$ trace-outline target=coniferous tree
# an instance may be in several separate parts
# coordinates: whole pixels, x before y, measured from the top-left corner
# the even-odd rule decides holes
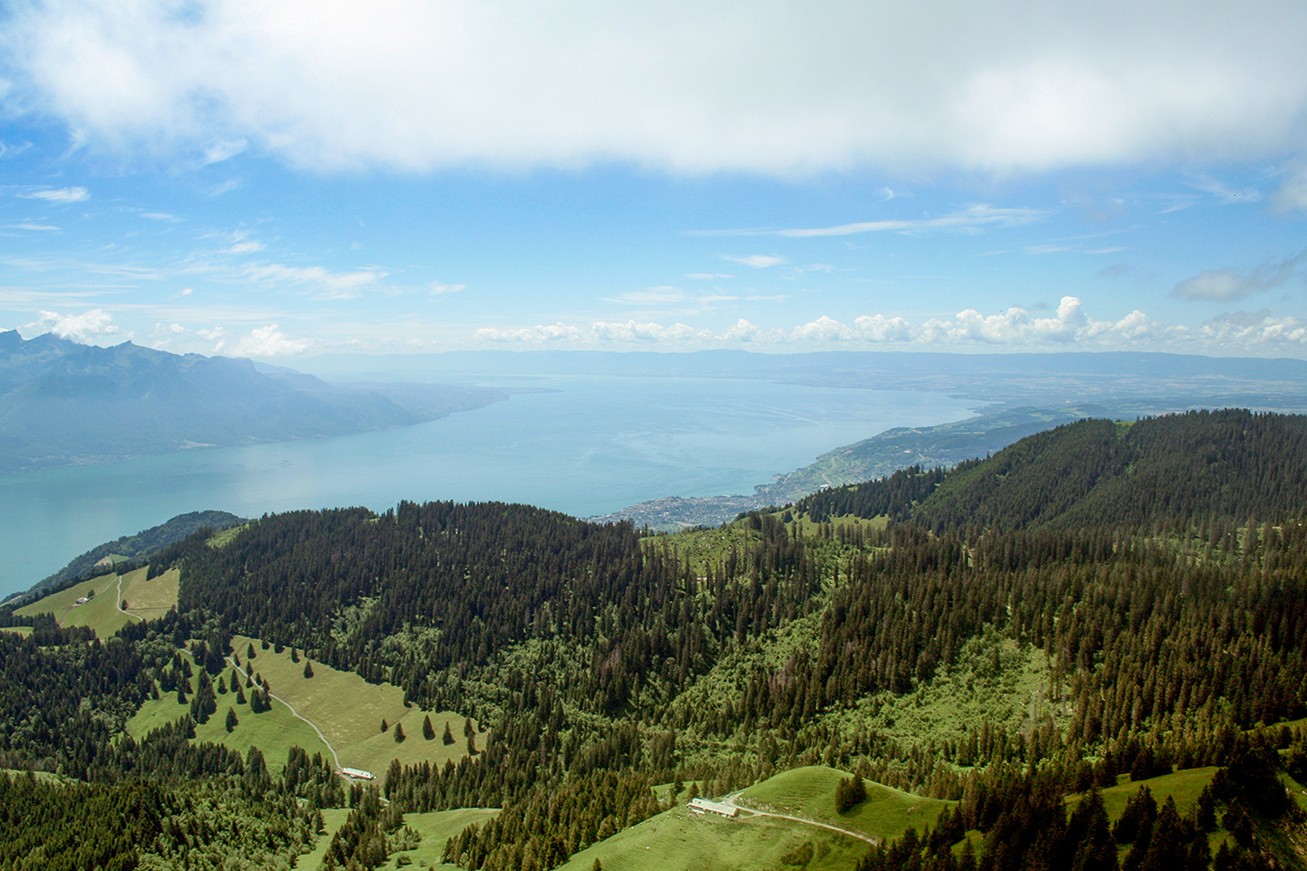
[[[422,732],[424,739],[429,741],[435,739],[435,732],[429,716],[425,714],[422,727]]]

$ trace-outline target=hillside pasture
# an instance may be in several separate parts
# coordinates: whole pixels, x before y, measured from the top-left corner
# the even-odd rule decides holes
[[[919,831],[934,825],[940,813],[955,802],[918,796],[870,781],[866,782],[867,799],[843,815],[836,810],[835,795],[837,783],[851,775],[837,769],[821,766],[810,766],[783,772],[740,793],[737,800],[741,806],[808,819],[859,832],[884,840],[899,839],[910,827]]]
[[[85,626],[91,628],[99,637],[109,637],[132,619],[117,610],[117,588],[119,576],[112,572],[86,580],[47,596],[13,612],[20,617],[28,617],[42,613],[51,613],[60,627]],[[77,605],[78,598],[88,598],[84,604]]]
[[[426,761],[439,766],[450,760],[456,761],[466,755],[467,742],[463,735],[465,716],[451,712],[435,712],[405,705],[403,690],[391,684],[370,684],[353,672],[341,671],[314,660],[311,679],[303,677],[306,658],[301,653],[299,663],[292,660],[290,647],[277,654],[274,648],[262,649],[262,641],[238,635],[231,642],[243,665],[267,680],[272,694],[293,705],[297,712],[317,725],[338,753],[341,765],[368,770],[383,778],[393,758],[408,766]],[[430,715],[435,735],[431,741],[423,737],[423,718]],[[456,741],[446,746],[441,738],[447,723]],[[395,724],[401,724],[406,737],[402,743],[394,741]],[[483,749],[489,733],[476,733],[477,746]],[[246,662],[246,652],[251,644],[256,651],[254,660]],[[388,728],[383,732],[379,726],[384,719]]]
[[[152,579],[147,579],[147,570],[142,568],[123,575],[121,599],[127,603],[127,610],[132,614],[147,620],[158,619],[178,604],[180,572],[175,567]]]
[[[417,831],[421,839],[416,849],[393,852],[380,868],[384,871],[403,867],[440,869],[444,871],[459,871],[460,866],[441,862],[445,843],[471,824],[481,824],[501,813],[498,809],[472,808],[454,810],[404,814],[404,824]],[[402,859],[408,860],[404,867],[399,864]],[[318,867],[306,865],[301,867]]]
[[[61,627],[87,626],[102,638],[111,636],[128,623],[159,618],[177,605],[180,572],[172,569],[153,579],[147,579],[148,568],[144,567],[119,575],[112,572],[94,577],[47,596],[13,612],[21,617],[50,612]],[[118,603],[124,599],[128,604],[128,613],[119,612]],[[88,598],[87,602],[77,605],[78,598]]]
[[[707,814],[700,816],[679,805],[579,852],[560,867],[564,871],[591,871],[597,858],[604,868],[625,871],[768,871],[802,863],[790,861],[812,851],[805,867],[813,871],[831,871],[853,868],[870,847],[863,841],[804,824],[764,817],[744,816],[731,820]]]

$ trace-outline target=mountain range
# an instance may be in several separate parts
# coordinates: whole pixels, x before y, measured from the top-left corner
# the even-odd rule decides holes
[[[48,334],[25,340],[16,331],[0,332],[0,472],[111,460],[210,445],[224,446],[339,435],[373,429],[408,425],[501,400],[507,395],[499,391],[441,385],[337,386],[306,374],[237,358],[178,355],[125,343],[110,348],[83,345]]]

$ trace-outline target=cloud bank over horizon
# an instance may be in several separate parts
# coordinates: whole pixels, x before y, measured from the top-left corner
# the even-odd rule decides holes
[[[1302,241],[1307,212],[1307,5],[1299,1],[1075,4],[838,2],[746,4],[394,0],[365,9],[343,0],[249,4],[226,0],[13,0],[0,15],[0,324],[102,341],[132,339],[172,350],[283,356],[329,350],[395,352],[484,347],[750,347],[789,352],[824,347],[1165,349],[1307,357],[1307,260]]]
[[[999,173],[1170,160],[1287,159],[1302,152],[1307,86],[1300,48],[1307,8],[1296,2],[1194,2],[1183,7],[1123,2],[1031,6],[1016,1],[932,3],[929,14],[902,4],[854,2],[779,3],[762,14],[745,4],[568,2],[563,4],[390,1],[363,14],[347,0],[277,3],[58,0],[15,6],[2,43],[9,62],[8,101],[67,124],[87,147],[215,163],[254,148],[309,170],[422,172],[471,165],[511,169],[626,161],[668,172],[807,173],[869,164],[898,169],[954,168]],[[1298,206],[1299,167],[1292,166],[1280,195]]]

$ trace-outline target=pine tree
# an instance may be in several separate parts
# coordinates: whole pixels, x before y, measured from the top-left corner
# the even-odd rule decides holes
[[[443,744],[447,746],[452,745],[455,741],[455,739],[450,728],[448,720],[445,723],[442,739]]]
[[[238,718],[233,708],[229,707],[226,717],[225,726],[227,732],[230,734],[238,723]]]
[[[394,728],[393,735],[395,743],[401,743],[405,740],[406,736],[403,729],[402,723],[397,723]]]
[[[311,678],[315,675],[310,662],[306,660],[303,671],[303,675],[305,679]]]
[[[422,731],[424,739],[429,741],[434,739],[435,735],[435,731],[430,719],[429,715],[426,715],[423,722]]]

